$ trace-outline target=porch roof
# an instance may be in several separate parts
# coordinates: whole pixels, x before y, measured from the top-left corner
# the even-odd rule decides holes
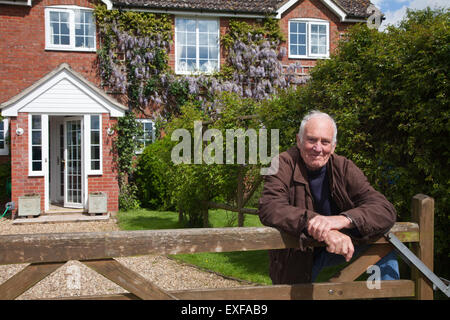
[[[114,117],[120,117],[124,115],[128,108],[108,95],[71,68],[66,62],[55,69],[26,89],[6,102],[0,104],[0,109],[2,116],[17,116],[18,112],[54,113],[58,114],[71,113],[108,113]],[[72,95],[65,95],[66,92]]]

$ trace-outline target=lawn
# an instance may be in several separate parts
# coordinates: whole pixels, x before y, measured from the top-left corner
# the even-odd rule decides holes
[[[229,277],[237,278],[251,282],[268,285],[272,284],[270,277],[268,276],[269,262],[267,250],[254,251],[184,254],[170,255],[170,257],[183,262],[195,265],[201,268],[213,271]],[[184,225],[178,221],[178,213],[170,211],[154,211],[142,209],[118,213],[119,229],[126,230],[172,229],[184,228]],[[209,211],[209,222],[211,227],[237,227],[237,214],[232,212],[218,209]],[[252,215],[245,215],[244,227],[258,227],[262,226],[258,216]],[[330,267],[324,269],[318,276],[317,282],[321,282],[325,281],[336,272],[338,268],[334,267]]]
[[[270,285],[271,281],[268,275],[268,267],[269,263],[267,250],[261,250],[258,251],[207,253],[169,255],[174,259],[222,274],[223,275],[252,282]],[[118,216],[120,230],[172,229],[184,228],[184,225],[178,221],[178,213],[169,211],[152,211],[144,209],[120,212]],[[232,212],[218,209],[209,211],[209,222],[211,227],[237,227],[237,214]],[[257,215],[245,215],[244,227],[258,227],[262,226]]]

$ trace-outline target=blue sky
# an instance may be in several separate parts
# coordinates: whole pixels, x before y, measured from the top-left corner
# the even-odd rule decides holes
[[[386,19],[382,24],[380,30],[382,30],[389,24],[395,24],[400,21],[401,21],[405,14],[407,8],[412,9],[423,9],[430,5],[431,8],[438,7],[450,8],[450,0],[372,0],[370,1],[386,15]]]

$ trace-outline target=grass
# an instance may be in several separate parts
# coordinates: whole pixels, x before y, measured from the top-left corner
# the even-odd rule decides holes
[[[169,256],[179,261],[195,265],[201,268],[207,269],[221,274],[226,276],[262,284],[271,284],[271,280],[268,274],[269,258],[266,250],[258,251],[233,252],[211,253],[181,254]],[[119,213],[118,218],[120,229],[125,230],[171,229],[184,228],[184,225],[178,221],[178,213],[169,211],[154,211],[143,209],[139,209]],[[237,227],[237,214],[232,212],[218,209],[209,211],[209,221],[210,227]],[[244,227],[258,227],[262,226],[257,215],[245,215]]]
[[[272,284],[269,274],[269,262],[267,250],[254,251],[184,254],[170,255],[173,259],[216,272],[226,276],[240,279],[256,283],[268,285]],[[178,213],[170,211],[153,211],[145,209],[139,209],[119,213],[118,217],[120,229],[125,230],[173,229],[185,228],[185,226],[178,221]],[[209,211],[209,219],[210,227],[237,227],[237,214],[232,212],[218,209]],[[338,271],[342,266],[324,268],[316,280],[316,282],[322,282],[326,281]],[[262,226],[258,216],[252,215],[245,215],[244,227],[258,227]]]

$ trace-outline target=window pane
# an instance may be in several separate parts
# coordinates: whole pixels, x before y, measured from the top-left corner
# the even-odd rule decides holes
[[[290,52],[292,55],[296,55],[298,54],[297,47],[296,45],[291,45],[290,48]]]
[[[41,129],[41,116],[39,115],[33,115],[32,118],[32,129]]]
[[[208,32],[208,21],[204,20],[199,20],[198,25],[199,32]]]
[[[91,115],[91,129],[99,129],[99,116]]]
[[[69,25],[66,23],[61,23],[60,26],[61,35],[69,35],[70,33],[69,29]]]
[[[302,33],[306,34],[306,23],[298,23],[298,33]]]
[[[190,32],[186,33],[186,41],[187,45],[196,45],[196,33],[195,33]]]
[[[297,44],[297,34],[291,34],[290,37],[290,44],[292,45]]]
[[[59,12],[50,12],[50,21],[53,22],[59,22]]]
[[[190,19],[188,20],[186,20],[186,31],[189,32],[194,32],[195,34],[196,30],[196,20]]]
[[[51,31],[53,35],[59,34],[60,33],[59,24],[60,23],[51,23]]]
[[[313,33],[317,33],[318,31],[318,25],[314,24],[312,24],[311,27],[311,32]]]
[[[301,44],[306,45],[306,35],[300,34],[298,36],[298,44]]]
[[[186,19],[181,19],[177,18],[176,21],[176,27],[177,31],[186,31]]]
[[[210,33],[209,36],[209,45],[217,45],[218,43],[218,37],[217,33],[213,34]]]
[[[208,57],[208,47],[200,47],[199,50],[199,58],[202,59],[207,59]]]
[[[0,131],[3,131],[4,129],[4,124],[3,120],[0,120]]]
[[[91,134],[91,144],[93,144],[98,145],[100,142],[100,132],[98,131],[92,131]]]
[[[75,43],[76,47],[84,47],[84,38],[82,37],[76,37],[75,39]]]
[[[32,149],[32,160],[42,160],[42,156],[41,147],[39,146],[33,146]]]
[[[292,22],[290,22],[290,32],[293,33],[297,33],[297,27],[298,23]]]
[[[65,45],[69,45],[70,43],[70,38],[67,36],[61,36],[61,43],[59,44]]]
[[[41,145],[41,131],[32,131],[32,145]]]
[[[324,25],[319,25],[319,33],[322,34],[326,34],[326,26]]]
[[[199,45],[203,46],[208,45],[208,34],[206,33],[200,33],[199,36]]]
[[[39,162],[32,162],[32,171],[41,171],[42,169],[42,164],[39,160]]]
[[[3,149],[5,147],[4,142],[3,140],[0,140],[0,149]]]
[[[92,160],[91,163],[91,170],[100,170],[100,161],[96,160]]]
[[[209,47],[209,59],[217,59],[218,57],[218,48],[216,47]]]
[[[190,47],[187,47],[187,58],[191,58],[195,59],[196,57],[196,48],[192,46],[188,46]]]
[[[306,55],[306,46],[298,46],[298,55]]]
[[[95,160],[100,159],[100,147],[98,146],[91,146],[91,159]]]
[[[68,23],[69,19],[69,13],[67,12],[60,12],[60,21],[63,22]]]

